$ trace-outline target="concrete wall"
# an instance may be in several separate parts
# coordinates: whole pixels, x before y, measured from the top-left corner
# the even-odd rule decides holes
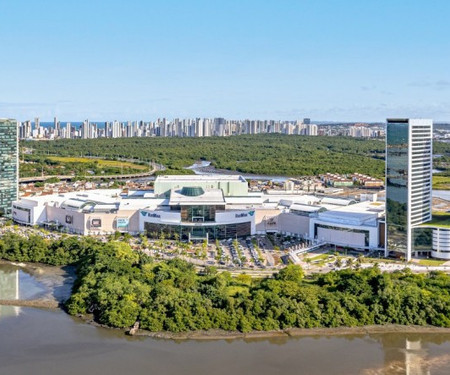
[[[281,213],[279,219],[279,231],[284,234],[297,236],[304,237],[309,237],[309,226],[310,218],[307,216],[302,216],[291,213]]]
[[[261,234],[273,232],[302,237],[309,236],[309,228],[310,218],[307,216],[302,216],[291,213],[283,212],[278,209],[257,209],[255,216],[256,232]]]
[[[122,231],[126,231],[132,234],[137,234],[139,231],[139,211],[135,210],[120,210],[116,213],[85,213],[63,209],[64,208],[48,206],[47,209],[47,217],[48,221],[53,221],[61,224],[71,232],[83,234],[100,234],[98,235],[114,233],[116,230]],[[119,218],[128,219],[128,228],[117,228],[117,219]],[[72,217],[72,223],[67,223],[66,217]],[[100,221],[101,226],[97,227],[95,225],[95,221]]]
[[[82,234],[86,234],[86,229],[85,214],[75,211],[67,210],[59,207],[47,206],[47,222],[55,222],[60,224],[69,229],[70,233],[71,232]],[[71,223],[67,223],[68,219],[72,221]]]
[[[45,222],[47,218],[46,213],[46,205],[37,205],[33,202],[18,200],[20,201],[14,201],[12,205],[12,214],[13,220],[23,224],[33,225],[38,224],[42,222]],[[20,207],[29,210],[29,214],[25,211],[13,207]]]
[[[257,233],[262,234],[266,232],[266,228],[274,231],[278,231],[278,217],[282,211],[278,209],[255,209],[255,228]]]
[[[331,243],[342,244],[344,243],[349,245],[347,246],[365,247],[365,234],[361,233],[349,232],[324,228],[318,228],[317,234],[317,238],[321,241],[326,241],[324,242]]]
[[[369,226],[359,226],[345,225],[331,222],[323,221],[313,218],[310,222],[310,238],[314,238],[314,230],[315,224],[319,224],[327,226],[342,228],[342,231],[337,230],[334,234],[330,236],[324,232],[322,233],[325,237],[324,240],[329,243],[334,244],[341,246],[352,246],[358,247],[360,242],[359,236],[354,236],[354,233],[346,231],[346,229],[364,230],[369,232],[369,248],[377,248],[379,244],[379,240],[378,227],[376,226],[373,227]],[[322,239],[318,236],[318,240]]]

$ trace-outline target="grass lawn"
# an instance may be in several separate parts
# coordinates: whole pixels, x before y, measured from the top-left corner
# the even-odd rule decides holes
[[[47,158],[54,161],[64,163],[88,163],[97,162],[99,166],[112,167],[116,167],[120,168],[121,167],[137,169],[143,170],[147,170],[150,168],[146,165],[139,165],[131,162],[111,160],[99,159],[90,158],[76,157],[68,157],[48,156]]]
[[[382,258],[372,258],[366,257],[363,259],[363,263],[399,263],[404,264],[405,262],[398,259],[393,259],[381,257]]]
[[[444,190],[450,190],[450,177],[445,176],[441,176],[434,174],[433,177],[432,187],[433,189]]]
[[[445,212],[433,212],[432,215],[432,220],[429,222],[423,224],[425,225],[434,225],[438,227],[450,228],[450,214]]]
[[[419,262],[419,264],[427,266],[439,266],[445,263],[446,262],[445,260],[427,259],[420,259]]]
[[[319,255],[318,255],[314,257],[310,257],[311,262],[315,261],[324,260],[331,256],[330,254],[321,254]]]

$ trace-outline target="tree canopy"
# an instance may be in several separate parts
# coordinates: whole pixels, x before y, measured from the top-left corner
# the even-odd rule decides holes
[[[8,233],[0,241],[0,258],[11,260],[43,262],[51,264],[77,264],[77,279],[70,298],[65,305],[70,314],[93,314],[95,320],[112,327],[129,327],[139,320],[142,328],[152,331],[169,331],[174,332],[215,329],[248,331],[253,330],[274,330],[295,327],[301,328],[355,326],[378,324],[431,325],[450,328],[450,276],[440,272],[432,272],[428,274],[413,274],[409,270],[386,273],[381,272],[378,267],[360,270],[343,270],[305,277],[302,268],[296,265],[289,265],[270,278],[254,279],[245,274],[234,278],[227,272],[219,273],[214,267],[197,274],[194,265],[180,259],[157,262],[143,253],[132,250],[128,244],[113,241],[104,243],[88,238],[79,239],[71,237],[56,241],[45,240],[36,236],[27,239]]]
[[[275,134],[261,134],[224,137],[190,138],[164,137],[147,138],[143,137],[107,139],[66,139],[44,142],[25,141],[21,145],[34,150],[33,158],[47,155],[70,156],[96,156],[113,159],[129,159],[145,161],[154,161],[167,167],[166,173],[193,173],[184,168],[199,160],[210,160],[215,167],[245,173],[292,176],[315,175],[328,172],[339,173],[351,173],[358,172],[380,177],[384,176],[384,157],[385,145],[383,141],[360,139],[348,137],[317,137]]]

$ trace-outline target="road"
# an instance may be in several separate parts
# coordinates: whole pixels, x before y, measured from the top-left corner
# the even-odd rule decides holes
[[[154,174],[159,168],[153,168],[151,171],[143,173],[135,174],[129,174],[107,175],[101,175],[83,176],[82,179],[96,179],[100,178],[105,179],[124,179],[141,178],[150,176]],[[54,177],[58,178],[60,180],[70,180],[74,178],[80,176],[68,175],[57,175],[53,176],[43,176],[27,177],[23,177],[19,179],[19,183],[41,182]]]

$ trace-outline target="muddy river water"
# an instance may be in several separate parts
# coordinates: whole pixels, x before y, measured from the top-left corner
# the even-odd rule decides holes
[[[97,374],[121,375],[126,374],[227,374],[256,374],[260,375],[287,374],[450,374],[450,334],[438,333],[389,333],[349,335],[324,335],[311,337],[222,340],[207,341],[203,340],[174,341],[144,337],[127,337],[121,331],[91,326],[58,310],[49,310],[8,306],[0,306],[0,375]],[[48,282],[41,272],[29,273],[18,267],[0,264],[0,299],[14,299],[17,295],[21,298],[52,297],[51,290],[58,289],[58,299],[68,291],[64,287],[64,282],[57,277]]]

